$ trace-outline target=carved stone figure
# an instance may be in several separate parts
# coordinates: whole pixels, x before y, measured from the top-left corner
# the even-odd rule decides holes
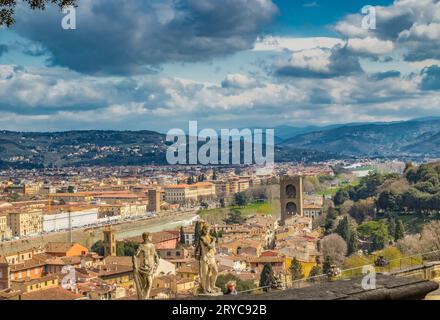
[[[156,252],[155,248],[152,242],[152,237],[150,233],[142,233],[143,243],[139,245],[139,247],[135,254],[132,258],[133,262],[134,279],[138,298],[138,300],[145,300],[149,298],[150,293],[152,285],[154,273],[156,272],[159,262],[159,257]]]
[[[201,234],[198,246],[199,253],[195,255],[199,260],[199,271],[200,283],[203,294],[216,294],[220,292],[219,288],[215,286],[218,274],[217,261],[216,263],[215,256],[216,252],[215,247],[216,239],[210,235],[210,228],[207,224],[203,224],[201,231]]]

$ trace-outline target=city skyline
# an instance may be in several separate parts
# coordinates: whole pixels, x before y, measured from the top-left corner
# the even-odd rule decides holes
[[[353,1],[336,5],[328,1],[225,1],[221,4],[211,1],[125,1],[99,1],[81,1],[76,11],[77,30],[65,30],[61,28],[62,13],[55,7],[48,7],[46,12],[32,11],[21,7],[17,9],[16,25],[0,29],[0,128],[15,131],[56,131],[97,129],[165,131],[173,127],[186,128],[188,120],[197,120],[202,126],[216,128],[325,125],[338,123],[398,121],[440,115],[438,102],[440,85],[439,38],[440,4],[432,0],[414,1]],[[368,30],[362,28],[362,8],[367,5],[376,6],[376,29]]]

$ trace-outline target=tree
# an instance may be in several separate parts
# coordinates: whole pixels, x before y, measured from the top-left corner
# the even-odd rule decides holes
[[[219,203],[220,201],[220,206],[221,208],[225,208],[225,199],[224,198],[220,198]]]
[[[98,241],[94,243],[91,247],[91,251],[96,253],[101,256],[104,256],[104,241],[102,240],[98,240]]]
[[[229,211],[228,216],[227,218],[223,220],[226,224],[241,224],[245,222],[246,220],[242,215],[241,211],[237,209],[234,208]]]
[[[139,246],[140,245],[136,242],[130,241],[123,241],[119,242],[119,240],[116,244],[116,252],[117,256],[133,256],[137,250]]]
[[[402,220],[398,219],[397,222],[395,231],[394,236],[394,240],[397,241],[404,238],[405,234],[404,227]]]
[[[373,251],[384,249],[383,248],[390,243],[391,238],[388,232],[388,226],[385,219],[375,221],[369,221],[362,224],[357,228],[358,233],[360,238],[371,243],[370,250]]]
[[[388,220],[388,233],[391,235],[395,235],[396,229],[396,219],[393,217],[389,217]]]
[[[321,241],[321,251],[324,257],[329,257],[333,262],[335,264],[339,266],[343,264],[345,257],[347,253],[347,245],[343,238],[336,234],[331,234],[324,237]]]
[[[361,223],[366,220],[369,219],[373,219],[375,218],[376,210],[375,202],[373,198],[367,198],[369,199],[364,199],[360,200],[357,202],[355,202],[349,211],[350,215],[351,216],[359,223]]]
[[[200,205],[204,210],[205,208],[205,210],[209,208],[209,204],[205,201],[201,201]]]
[[[193,176],[189,176],[187,180],[187,184],[190,185],[195,183],[195,180]]]
[[[289,270],[291,274],[293,280],[296,280],[304,278],[304,275],[301,263],[300,262],[295,256],[292,260]]]
[[[358,251],[358,238],[357,231],[352,229],[349,240],[347,243],[347,254],[350,255]]]
[[[201,235],[201,224],[198,220],[195,225],[194,234],[194,241],[193,245],[197,245],[199,243]]]
[[[389,190],[385,190],[379,194],[379,196],[376,202],[377,209],[383,211],[394,211],[398,208],[397,201],[398,195],[393,192]]]
[[[326,235],[331,233],[333,229],[335,220],[338,214],[336,210],[335,209],[331,207],[332,208],[329,208],[327,213],[325,222],[324,226],[325,232]]]
[[[69,193],[74,193],[74,187],[72,186],[68,186],[67,191]]]
[[[262,271],[260,275],[259,287],[262,287],[265,292],[269,291],[272,288],[276,287],[277,281],[272,268],[271,264],[267,263],[265,263]]]
[[[228,274],[223,275],[219,275],[217,279],[216,284],[217,287],[222,289],[223,293],[227,293],[226,284],[230,281],[235,281],[236,283],[236,289],[238,292],[242,291],[246,291],[254,289],[256,287],[255,283],[251,280],[242,280],[236,276],[228,273]]]
[[[243,192],[239,192],[234,195],[235,204],[242,207],[248,204],[249,200],[247,193]]]
[[[185,242],[185,235],[183,226],[181,226],[180,229],[180,242],[181,244],[185,244],[186,240]]]
[[[332,258],[330,256],[326,256],[324,257],[323,268],[323,274],[327,274],[331,271],[331,267],[333,263]]]
[[[17,0],[0,0],[0,27],[4,25],[8,27],[12,26],[16,22],[14,18],[15,8],[17,4]],[[76,0],[27,0],[21,2],[27,3],[29,7],[33,10],[45,10],[47,4],[57,4],[60,8],[64,8],[70,6],[76,6]]]
[[[314,265],[316,266],[313,266],[309,274],[309,277],[315,277],[321,275],[323,273],[321,267],[318,265]]]
[[[342,205],[345,201],[350,199],[348,191],[345,189],[339,189],[334,196],[333,199],[335,205],[338,206]]]
[[[339,223],[336,229],[336,232],[347,242],[349,241],[350,237],[350,226],[347,215],[346,215]]]

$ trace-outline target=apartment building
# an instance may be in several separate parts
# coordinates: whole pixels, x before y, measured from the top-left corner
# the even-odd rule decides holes
[[[169,185],[165,186],[165,200],[170,203],[178,203],[182,204],[187,203],[193,203],[197,202],[201,200],[213,198],[216,196],[216,192],[215,185],[210,182],[198,182],[198,183],[187,185],[189,184],[185,184]]]
[[[0,241],[2,241],[6,239],[8,239],[12,236],[12,232],[9,226],[8,219],[8,214],[4,212],[0,212]]]
[[[17,209],[9,213],[9,226],[11,229],[13,237],[14,236],[22,237],[27,236],[36,235],[42,233],[43,229],[43,212],[41,208],[17,208]]]

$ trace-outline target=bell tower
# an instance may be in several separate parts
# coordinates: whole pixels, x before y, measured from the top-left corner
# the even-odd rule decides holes
[[[116,256],[116,244],[115,233],[113,229],[109,228],[103,231],[104,237],[104,255],[105,257],[110,256]]]
[[[281,215],[281,225],[284,225],[286,220],[290,217],[296,215],[303,216],[303,183],[302,176],[280,176],[280,193]]]

